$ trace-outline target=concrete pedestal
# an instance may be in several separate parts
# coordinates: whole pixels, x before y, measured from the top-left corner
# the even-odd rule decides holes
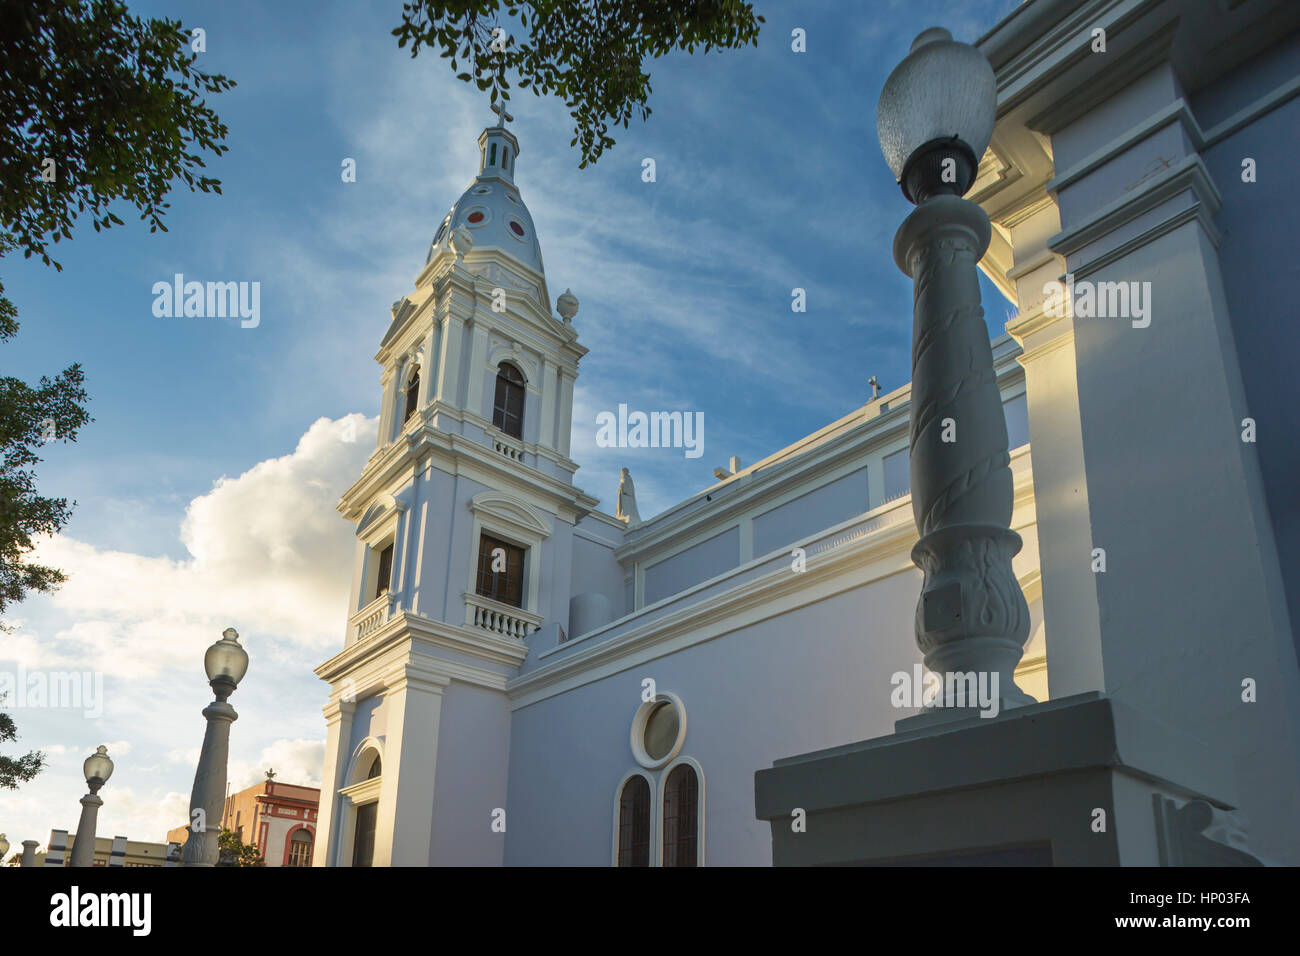
[[[230,726],[238,717],[233,707],[224,701],[213,701],[202,711],[206,721],[205,735],[196,772],[190,804],[190,823],[187,827],[189,834],[182,851],[183,866],[216,866],[219,858],[219,840],[225,802]]]
[[[104,801],[93,792],[85,795],[80,801],[82,809],[71,853],[70,867],[93,867],[96,841],[97,813]]]
[[[756,816],[771,823],[774,865],[1260,865],[1245,848],[1244,820],[1232,811],[1232,795],[1212,791],[1210,781],[1232,780],[1229,760],[1120,703],[1094,693],[1017,708],[997,717],[914,723],[894,735],[782,760],[755,775]]]

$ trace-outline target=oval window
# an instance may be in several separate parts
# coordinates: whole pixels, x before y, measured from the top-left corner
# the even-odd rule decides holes
[[[525,231],[522,225],[518,221],[511,220],[509,224],[511,230],[518,236],[522,238],[525,234]]]
[[[484,213],[477,211],[470,213],[467,218],[467,222],[475,224],[482,222],[484,219]]]
[[[676,709],[671,703],[665,701],[657,705],[648,716],[643,739],[643,745],[646,753],[654,760],[662,760],[671,752],[677,740],[679,729],[679,721]]]

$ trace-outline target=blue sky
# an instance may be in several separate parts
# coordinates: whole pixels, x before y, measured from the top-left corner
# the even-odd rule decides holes
[[[14,843],[75,825],[82,758],[107,741],[120,769],[106,789],[100,832],[154,840],[182,820],[202,728],[202,651],[229,622],[240,628],[254,661],[236,704],[231,777],[240,786],[273,760],[287,781],[318,775],[325,687],[310,671],[342,646],[350,530],[332,507],[369,455],[380,395],[374,354],[389,320],[388,305],[411,289],[439,220],[477,172],[476,135],[494,120],[485,95],[457,81],[437,56],[408,57],[389,34],[401,15],[397,3],[131,3],[136,14],[168,14],[207,31],[203,68],[231,76],[239,86],[210,100],[228,126],[230,152],[208,164],[224,195],[173,193],[165,235],[118,211],[127,224],[97,235],[86,224],[56,248],[63,272],[10,256],[0,271],[23,325],[16,341],[0,347],[2,369],[30,380],[82,362],[95,419],[75,445],[52,447],[39,471],[42,491],[77,499],[76,513],[61,538],[42,549],[74,575],[61,594],[30,599],[8,616],[15,633],[0,639],[0,670],[93,667],[106,686],[103,717],[50,708],[16,710],[22,746],[48,749],[51,768],[17,794],[0,796],[0,826]],[[573,445],[578,484],[612,509],[619,467],[631,468],[645,517],[704,487],[732,454],[750,464],[862,404],[871,374],[889,391],[910,378],[911,287],[890,259],[891,237],[908,210],[875,142],[875,103],[884,80],[920,29],[939,23],[971,41],[1016,6],[1015,0],[944,2],[758,3],[767,20],[757,50],[665,58],[652,65],[651,119],[616,132],[617,146],[583,171],[562,103],[519,92],[511,104],[522,149],[515,176],[539,232],[552,298],[570,286],[582,303],[574,323],[587,349],[576,391]],[[676,450],[596,448],[596,412],[631,407],[704,412],[705,455],[692,461]],[[193,280],[261,282],[261,325],[249,330],[230,320],[154,317],[152,285],[178,272]],[[983,281],[990,334],[1001,334],[1010,305]],[[807,313],[790,311],[792,288],[807,290]],[[793,28],[807,30],[807,53],[790,52]],[[340,162],[356,159],[357,182],[342,183]],[[656,159],[657,182],[641,182],[643,158]]]

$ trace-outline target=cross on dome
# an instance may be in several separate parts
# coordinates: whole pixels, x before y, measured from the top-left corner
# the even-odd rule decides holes
[[[490,108],[494,112],[498,114],[499,119],[496,128],[504,129],[506,121],[514,121],[513,115],[507,112],[503,102],[492,103]]]

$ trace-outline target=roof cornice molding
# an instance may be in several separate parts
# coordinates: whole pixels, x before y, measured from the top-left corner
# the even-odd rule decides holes
[[[660,523],[658,516],[643,524],[614,552],[619,563],[645,562],[673,549],[685,538],[708,538],[707,528],[719,534],[741,516],[805,483],[852,463],[854,458],[861,458],[864,467],[867,458],[907,432],[910,424],[910,397],[890,398],[890,407],[885,413],[850,424],[853,415],[832,424],[846,426],[843,431],[807,449],[767,465],[761,461],[707,493],[724,497],[711,508],[687,510]],[[997,357],[995,365],[999,387],[1025,373],[1015,359],[1020,350],[1017,342]],[[696,501],[707,492],[700,492],[675,507],[680,508]]]
[[[911,518],[910,498],[889,502],[874,513],[863,514],[791,545],[807,548],[806,566],[802,573],[791,572],[784,552],[771,571],[750,579],[718,595],[698,600],[668,614],[653,615],[654,605],[636,613],[647,618],[626,631],[601,638],[627,621],[616,621],[585,636],[539,653],[538,660],[545,660],[576,647],[581,649],[507,681],[512,710],[518,709],[613,674],[881,579],[916,570],[909,556],[918,534]],[[1037,522],[1029,449],[1013,454],[1015,529]],[[750,574],[755,565],[774,560],[770,553],[719,577]],[[666,600],[674,601],[717,585],[716,578]],[[1036,570],[1021,578],[1031,593],[1037,593]]]
[[[1175,212],[1171,217],[1130,240],[1123,247],[1127,252],[1152,240],[1178,224],[1189,214],[1197,214],[1211,239],[1217,244],[1219,236],[1211,218],[1221,205],[1221,195],[1199,153],[1184,157],[1177,163],[1049,240],[1048,247],[1059,255],[1068,256],[1181,194],[1190,191],[1193,197],[1192,206]],[[1096,270],[1104,259],[1100,256],[1087,264],[1090,272]],[[1105,254],[1105,261],[1114,260],[1116,249]],[[1080,267],[1069,270],[1076,275],[1086,274]]]

